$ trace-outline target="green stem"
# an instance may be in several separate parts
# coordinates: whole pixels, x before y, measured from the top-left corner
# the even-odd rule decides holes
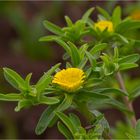
[[[116,77],[117,80],[120,88],[121,89],[125,92],[127,92],[127,90],[126,90],[124,82],[122,76],[120,72],[117,72]],[[124,101],[124,102],[128,109],[132,112],[134,112],[133,106],[131,101],[128,100],[130,99],[126,96],[125,95],[123,99]],[[131,124],[134,128],[136,125],[136,118],[134,114],[130,119],[131,123]]]

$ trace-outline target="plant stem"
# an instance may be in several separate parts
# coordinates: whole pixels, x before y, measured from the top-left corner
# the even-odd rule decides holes
[[[122,76],[120,72],[117,72],[116,77],[117,80],[120,88],[121,89],[125,92],[127,92],[127,90],[126,90],[124,82]],[[131,101],[128,100],[130,99],[126,96],[125,95],[123,99],[124,101],[124,102],[128,109],[132,112],[134,112],[133,106]],[[131,123],[131,124],[134,128],[136,125],[136,118],[134,114],[130,119]]]

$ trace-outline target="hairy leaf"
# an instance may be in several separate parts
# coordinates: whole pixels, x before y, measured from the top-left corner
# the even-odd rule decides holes
[[[20,75],[11,69],[7,68],[3,68],[4,72],[5,79],[14,87],[19,90],[25,90],[27,88],[26,85],[25,81],[24,81]]]
[[[60,27],[46,20],[43,22],[43,23],[46,28],[47,29],[51,32],[57,35],[63,35],[63,32]]]
[[[35,131],[37,135],[39,135],[43,133],[46,129],[52,122],[55,116],[55,113],[53,112],[58,111],[63,111],[70,107],[71,103],[72,103],[72,99],[71,97],[66,95],[63,101],[58,105],[53,105],[48,107],[42,114],[36,127]]]
[[[68,139],[73,139],[73,137],[69,130],[67,128],[63,123],[59,122],[58,122],[57,126],[60,132]]]

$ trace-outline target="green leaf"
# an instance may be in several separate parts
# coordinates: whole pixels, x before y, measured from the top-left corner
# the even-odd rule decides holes
[[[54,42],[55,40],[59,45],[63,47],[70,56],[71,52],[71,51],[69,47],[63,40],[59,38],[55,38]]]
[[[57,112],[58,110],[58,112],[62,111],[62,112],[69,108],[71,106],[73,99],[73,95],[69,95],[65,94],[65,97],[61,104],[59,105],[55,111]],[[54,119],[49,125],[50,127],[53,126],[54,122],[55,123],[57,119],[56,115]]]
[[[56,37],[57,38],[59,37],[55,35],[49,35],[47,36],[42,37],[38,40],[41,41],[48,41],[46,42],[54,41]]]
[[[48,36],[42,37],[38,40],[41,41],[54,41],[64,48],[66,52],[70,55],[71,53],[71,51],[69,47],[60,37],[54,35],[50,35]]]
[[[125,112],[130,115],[134,114],[132,113],[134,112],[129,111],[126,106],[127,105],[125,105],[122,103],[112,98],[111,100],[106,103],[115,107],[123,112]]]
[[[30,87],[30,82],[32,75],[32,73],[30,73],[26,76],[25,81],[28,87],[29,85]]]
[[[65,138],[69,139],[73,139],[72,135],[65,125],[62,124],[64,123],[58,122],[57,126],[59,130],[65,137]]]
[[[140,28],[140,21],[126,20],[124,21],[119,24],[118,25],[116,28],[116,32],[122,34],[123,34],[128,31],[131,30]]]
[[[87,78],[91,75],[93,69],[91,67],[87,69],[85,73]]]
[[[87,58],[83,58],[78,66],[78,68],[83,69],[85,66],[88,60]]]
[[[114,34],[112,36],[117,38],[117,39],[125,44],[128,44],[130,42],[126,39],[128,38],[126,38],[120,34],[116,33],[112,33]]]
[[[70,119],[76,130],[77,129],[80,127],[81,127],[81,123],[80,120],[77,115],[76,115],[72,113],[69,114],[69,119]]]
[[[36,88],[38,93],[40,93],[45,90],[47,86],[51,83],[52,79],[53,78],[49,75],[46,75],[46,78],[45,75],[43,80],[42,78],[42,82],[37,83]]]
[[[108,20],[110,20],[110,16],[107,11],[106,11],[102,8],[98,6],[96,7],[97,9],[100,13],[101,14]]]
[[[45,89],[48,85],[49,83],[50,85],[51,79],[52,81],[51,74],[53,74],[54,73],[56,69],[60,66],[60,63],[59,63],[55,65],[50,69],[50,70],[41,77],[35,86],[37,90],[38,93],[42,92],[44,89],[45,91]]]
[[[5,79],[14,87],[19,90],[25,90],[26,89],[26,85],[24,80],[22,79],[20,75],[11,69],[7,68],[3,68],[4,72]]]
[[[94,100],[93,102],[93,106],[95,101],[100,104],[103,103],[101,104],[106,104],[111,105],[120,110],[127,113],[131,114],[133,113],[129,111],[125,105],[109,96],[102,94],[90,91],[85,90],[81,90],[81,92],[77,93],[76,97],[78,101],[79,100],[88,102]]]
[[[97,90],[95,90],[96,94],[97,92],[105,94],[110,93],[115,93],[117,96],[117,94],[123,96],[128,96],[128,93],[125,92],[119,89],[113,88],[101,88]]]
[[[45,110],[42,114],[36,127],[35,131],[37,135],[39,135],[43,133],[48,126],[49,124],[55,116],[54,111],[57,107],[57,105],[53,105],[55,106],[50,106],[46,109]]]
[[[46,28],[47,29],[51,32],[57,35],[61,35],[59,36],[63,35],[63,32],[59,26],[55,25],[52,23],[46,20],[43,22],[43,23]]]
[[[78,65],[80,62],[80,56],[79,51],[75,45],[71,42],[68,42],[69,45],[71,50],[71,59],[74,66],[78,66]]]
[[[98,44],[93,47],[90,51],[91,54],[93,55],[101,51],[107,47],[107,44],[105,43],[101,43],[103,44]]]
[[[67,95],[65,95],[65,97],[63,101],[58,105],[53,105],[48,107],[42,114],[36,127],[35,131],[37,135],[39,135],[43,133],[46,129],[53,121],[54,117],[55,119],[55,113],[53,112],[58,111],[63,111],[70,107],[70,106],[72,102],[72,97]]]
[[[70,107],[72,103],[73,97],[74,96],[70,95],[65,94],[65,97],[63,101],[58,107],[56,111],[63,111]]]
[[[87,88],[94,88],[92,87],[96,86],[100,85],[103,81],[103,80],[98,78],[92,77],[93,78],[89,78],[85,83],[84,87]],[[98,71],[98,67],[92,69],[96,72],[98,72],[101,70]]]
[[[118,47],[115,47],[114,50],[114,61],[115,59],[118,63],[119,53]]]
[[[66,68],[72,68],[72,65],[68,62],[66,62]]]
[[[72,134],[74,137],[74,135],[76,132],[76,130],[68,116],[67,117],[64,113],[60,112],[56,112],[56,114],[63,123],[65,124]]]
[[[108,66],[113,63],[110,62],[110,58],[109,55],[108,55],[104,53],[103,54],[103,55],[99,57],[104,61],[104,62],[106,66]]]
[[[65,19],[68,27],[71,27],[73,24],[71,20],[68,16],[65,16]]]
[[[105,20],[107,19],[103,16],[99,14],[98,17],[99,22],[101,20]]]
[[[63,57],[63,61],[64,59],[65,61],[69,59],[71,57],[66,53],[64,53]]]
[[[55,97],[47,97],[43,96],[39,99],[39,103],[41,103],[49,105],[55,104],[59,102],[59,99]]]
[[[20,111],[22,108],[28,107],[32,105],[33,104],[31,100],[23,99],[22,101],[21,99],[18,103],[18,105],[15,109],[16,112]]]
[[[18,94],[13,93],[5,94],[0,93],[0,100],[3,101],[18,101],[23,98],[20,96],[22,95]]]
[[[103,100],[107,100],[110,98],[108,96],[101,94],[100,94],[93,92],[85,90],[81,90],[81,92],[80,90],[78,94],[77,92],[75,99],[76,98],[78,99],[76,100],[87,101],[92,98]]]
[[[133,91],[131,92],[129,97],[130,99],[134,99],[140,96],[140,87],[137,88]]]
[[[140,139],[140,120],[138,120],[136,126],[135,131],[136,129],[136,139]]]
[[[95,116],[96,116],[96,121],[94,124],[95,126],[95,123],[98,124],[99,124],[103,127],[101,127],[102,131],[101,129],[102,133],[104,132],[105,133],[109,133],[110,128],[108,122],[105,118],[103,114],[96,110],[90,110],[91,113]]]
[[[137,62],[140,58],[140,55],[138,54],[133,54],[131,55],[130,55],[120,58],[119,61],[120,65],[122,63],[133,63]]]
[[[93,12],[94,8],[89,8],[91,9],[88,9],[82,17],[82,20],[85,22],[87,22],[88,19],[92,12]]]
[[[138,64],[132,63],[124,63],[119,65],[119,70],[124,70],[133,68],[138,67]]]
[[[118,25],[121,21],[121,9],[118,5],[114,10],[112,16],[113,25],[116,27],[116,25]]]
[[[138,47],[139,49],[140,45],[140,40],[137,40],[131,39],[132,42],[134,42],[134,47]]]
[[[82,59],[84,59],[86,49],[87,50],[89,46],[88,44],[85,44],[81,46],[79,50],[81,60]]]
[[[102,68],[101,72],[103,72],[100,74],[108,76],[111,75],[117,71],[119,67],[117,63],[112,63],[114,62],[110,63],[112,62],[108,63],[104,62]],[[110,61],[109,59],[108,62]],[[103,57],[102,56],[102,58],[103,58]]]
[[[89,60],[90,63],[93,68],[97,67],[96,66],[96,59],[92,56],[94,55],[90,55],[92,54],[87,51],[86,52],[86,55]]]

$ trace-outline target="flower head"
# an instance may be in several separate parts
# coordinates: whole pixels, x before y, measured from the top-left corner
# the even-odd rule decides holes
[[[140,10],[136,10],[132,12],[130,16],[131,16],[132,19],[136,20],[140,20]]]
[[[84,72],[80,69],[76,68],[66,68],[68,69],[64,69],[57,73],[56,73],[52,82],[53,83],[54,83],[60,86],[60,88],[64,90],[69,92],[73,92],[79,89],[82,85],[84,81],[85,76]]]
[[[97,28],[101,31],[103,31],[107,28],[108,33],[109,32],[113,32],[114,28],[113,30],[113,23],[111,21],[103,20],[101,21],[100,21],[96,23],[95,24],[95,29],[97,29]]]

